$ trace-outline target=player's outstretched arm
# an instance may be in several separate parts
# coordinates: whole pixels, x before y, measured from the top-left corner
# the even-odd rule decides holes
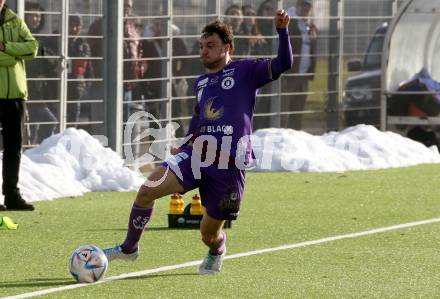
[[[271,64],[272,74],[272,79],[277,79],[281,74],[283,72],[291,68],[293,62],[292,55],[292,51],[288,32],[289,16],[285,10],[280,9],[276,12],[275,19],[275,24],[279,37],[279,41],[278,54],[276,58],[272,60]]]

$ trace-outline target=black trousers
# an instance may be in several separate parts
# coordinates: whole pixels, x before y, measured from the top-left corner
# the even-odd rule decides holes
[[[297,112],[289,115],[283,115],[281,118],[281,128],[292,128],[296,130],[301,130],[302,126],[303,110],[304,112],[308,89],[309,81],[308,77],[302,76],[295,77],[282,77],[282,92],[294,92],[298,94],[296,94],[283,96],[281,105],[282,111],[286,111]]]
[[[22,129],[24,117],[25,104],[23,99],[0,99],[0,124],[2,128],[3,144],[3,152],[2,175],[3,180],[2,189],[3,195],[8,196],[13,196],[19,194],[18,184],[22,145]]]

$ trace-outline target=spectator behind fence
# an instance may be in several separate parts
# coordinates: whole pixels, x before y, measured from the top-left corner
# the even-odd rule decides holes
[[[293,68],[288,72],[294,76],[284,76],[282,80],[282,92],[297,93],[297,94],[284,96],[282,103],[282,111],[289,111],[300,112],[304,111],[308,91],[309,81],[313,80],[316,66],[316,52],[317,30],[314,24],[307,20],[312,10],[312,0],[298,0],[295,7],[291,7],[288,11],[291,21],[289,25],[289,32],[291,40],[293,59]],[[286,128],[291,128],[298,130],[302,130],[302,113],[286,115],[281,118],[281,127]]]
[[[47,122],[52,122],[52,124],[31,124],[28,138],[28,142],[32,145],[39,144],[41,141],[55,133],[58,120],[52,111],[56,109],[45,101],[57,98],[56,90],[52,89],[46,78],[57,78],[59,69],[54,59],[39,58],[29,61],[26,65],[26,71],[29,78],[36,79],[28,81],[29,100],[34,101],[38,101],[38,103],[29,103],[27,107],[30,123]],[[34,12],[25,14],[25,21],[32,34],[38,34],[43,30],[45,23],[45,17],[44,13],[37,13],[45,11],[39,3],[27,2],[25,8],[26,11],[32,11]],[[37,38],[39,45],[38,56],[54,56],[58,55],[53,50],[51,46],[52,42],[51,37],[41,36]]]
[[[247,38],[241,38],[236,36],[246,35],[243,29],[242,25],[243,19],[243,15],[240,6],[233,4],[226,9],[224,15],[225,15],[224,19],[224,23],[229,26],[235,38],[234,43],[234,48],[233,55],[246,56],[250,56],[250,40]]]
[[[241,30],[242,34],[248,36],[252,37],[248,39],[249,47],[249,55],[258,55],[259,53],[258,47],[263,47],[266,42],[259,31],[256,22],[256,11],[252,6],[248,5],[242,6],[243,17],[243,21],[241,25],[242,29]]]
[[[86,40],[80,37],[79,37],[82,27],[82,22],[81,17],[72,14],[69,18],[69,41],[68,54],[72,59],[69,65],[68,79],[76,79],[79,81],[70,81],[68,85],[68,102],[75,101],[67,107],[67,118],[68,122],[81,122],[80,116],[86,112],[81,110],[81,105],[80,101],[84,100],[89,91],[90,83],[85,80],[87,78],[93,77],[93,72],[90,60],[83,58],[87,58],[91,56],[91,52],[90,47]],[[90,119],[90,114],[86,116]]]
[[[142,26],[139,21],[133,13],[133,0],[124,0],[124,35],[123,52],[124,62],[124,80],[131,80],[133,81],[124,83],[124,100],[125,104],[124,115],[125,113],[124,120],[127,120],[133,111],[137,111],[142,109],[142,104],[129,103],[133,101],[138,101],[141,99],[139,89],[139,83],[135,81],[143,78],[145,67],[144,63],[140,60],[143,56],[142,49],[142,45],[140,39]]]
[[[164,22],[160,19],[156,19],[144,27],[143,37],[148,39],[142,40],[142,52],[144,57],[147,58],[147,66],[143,77],[152,81],[146,81],[141,88],[142,94],[148,99],[159,99],[156,101],[151,101],[146,103],[145,108],[146,111],[152,114],[159,119],[166,117],[166,110],[165,103],[159,100],[166,98],[166,83],[162,80],[154,80],[161,78],[166,77],[166,60],[167,48],[166,39],[163,38],[162,26],[164,26]]]
[[[274,22],[272,18],[269,18],[274,15],[275,11],[276,3],[274,0],[266,0],[262,2],[257,11],[257,16],[260,18],[257,18],[256,23],[258,32],[260,33],[265,42],[260,42],[255,48],[255,55],[273,55],[277,51],[273,47],[274,43],[272,37],[275,33],[273,27]]]
[[[185,56],[189,54],[187,47],[183,39],[179,37],[180,32],[180,28],[173,24],[172,26],[173,34],[172,54],[174,58],[173,61],[173,77],[185,76],[190,72],[189,59],[176,58],[180,56]],[[173,101],[176,103],[173,107],[173,117],[186,117],[191,116],[192,112],[193,103],[185,99],[178,98]],[[189,85],[187,78],[177,78],[172,80],[172,97],[184,97],[188,95]],[[183,137],[187,128],[185,128],[182,120],[177,120],[180,126],[176,134],[177,137]]]
[[[0,30],[3,34],[0,40],[0,124],[2,128],[3,145],[2,176],[2,192],[4,196],[4,205],[0,205],[0,210],[34,210],[34,206],[28,203],[22,198],[18,186],[22,144],[22,130],[25,107],[25,101],[28,96],[27,90],[25,65],[24,61],[32,59],[36,56],[38,48],[38,43],[32,35],[24,21],[5,5],[5,0],[0,0]]]
[[[101,57],[104,55],[103,50],[103,38],[88,38],[86,42],[90,45],[91,57]],[[92,36],[103,36],[103,19],[100,17],[93,22],[89,27],[88,32],[87,30],[87,35]],[[90,61],[93,71],[93,78],[103,78],[102,69],[102,63],[99,59]]]
[[[162,80],[153,80],[155,79],[167,77],[166,61],[167,41],[163,32],[166,23],[159,20],[154,20],[151,25],[145,27],[143,37],[152,38],[143,40],[142,49],[145,58],[150,58],[147,62],[147,67],[144,76],[145,79],[153,79],[143,84],[142,93],[149,99],[161,99],[166,98],[166,83]],[[178,57],[188,55],[188,50],[183,40],[179,37],[180,29],[173,23],[171,27],[173,36],[172,41],[172,77],[189,75],[189,64],[187,59]],[[172,79],[172,97],[183,97],[187,95],[188,87],[188,81],[184,78]],[[146,110],[158,118],[162,118],[166,117],[166,108],[165,103],[160,101],[150,102],[146,105]],[[179,114],[184,108],[179,105]]]
[[[90,82],[90,85],[87,99],[96,101],[97,100],[102,100],[103,102],[99,104],[95,103],[90,106],[92,120],[97,121],[95,120],[101,121],[105,120],[105,104],[106,106],[104,95],[103,67],[104,59],[95,59],[104,57],[104,49],[103,45],[105,40],[103,36],[104,29],[103,24],[103,17],[97,17],[90,25],[87,31],[87,35],[91,37],[86,39],[91,51],[91,57],[95,58],[90,61],[92,67],[93,73],[92,75],[94,79],[101,79],[101,81],[94,81]],[[90,126],[88,130],[90,134],[99,135],[105,134],[105,126]]]
[[[273,15],[275,14],[276,2],[275,0],[264,0],[257,9],[256,28],[257,32],[260,34],[259,41],[254,46],[252,55],[263,56],[267,56],[276,54],[276,49],[274,49],[274,40],[270,37],[275,36]],[[256,113],[268,113],[276,111],[273,107],[273,102],[271,98],[266,96],[263,96],[256,99]],[[272,126],[271,117],[264,117],[256,115],[255,114],[254,127],[256,129],[266,128]],[[279,83],[278,81],[275,86],[272,84],[268,84],[264,86],[259,90],[259,94],[263,95],[267,93],[272,93]]]
[[[179,37],[180,33],[180,28],[173,24],[172,29],[173,38],[172,39],[173,43],[172,47],[173,63],[173,77],[186,76],[189,72],[190,65],[189,67],[188,59],[182,58],[177,58],[180,56],[186,56],[190,54],[185,43],[183,39]],[[186,96],[189,88],[187,80],[183,78],[173,80],[173,96],[181,97]]]

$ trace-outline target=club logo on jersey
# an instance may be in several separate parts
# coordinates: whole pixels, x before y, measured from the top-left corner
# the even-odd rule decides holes
[[[217,120],[221,118],[223,116],[224,112],[224,107],[222,106],[219,108],[215,108],[213,107],[214,101],[215,98],[209,98],[205,104],[204,109],[204,117],[208,120]]]
[[[222,80],[221,85],[223,89],[227,90],[231,89],[234,86],[235,82],[234,78],[232,77],[227,77]]]

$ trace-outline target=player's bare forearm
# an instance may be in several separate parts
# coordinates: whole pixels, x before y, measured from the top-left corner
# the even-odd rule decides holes
[[[278,9],[275,16],[275,26],[280,29],[283,28],[287,28],[290,20],[290,18],[288,14],[285,10],[281,9]]]

